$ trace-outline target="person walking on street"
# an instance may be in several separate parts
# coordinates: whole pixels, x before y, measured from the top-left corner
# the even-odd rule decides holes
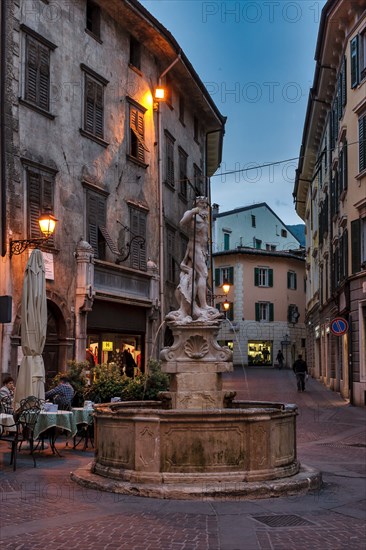
[[[308,372],[308,368],[306,362],[302,359],[302,355],[300,354],[299,353],[298,358],[294,363],[293,366],[293,370],[296,376],[297,382],[297,387],[298,391],[305,391],[305,379],[306,375]]]
[[[281,350],[278,350],[278,352],[276,358],[278,364],[278,368],[281,369],[283,368],[284,360],[284,356]]]

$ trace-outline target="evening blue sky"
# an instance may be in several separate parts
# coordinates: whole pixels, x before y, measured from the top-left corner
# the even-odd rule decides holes
[[[241,1],[157,0],[143,0],[142,4],[172,33],[195,68],[222,114],[228,117],[224,142],[223,162],[218,173],[246,168],[298,157],[300,148],[309,89],[312,84],[315,65],[314,56],[321,10],[325,1],[302,0],[295,2],[281,0]],[[286,224],[303,223],[295,211],[292,196],[297,159],[275,167],[258,169],[225,176],[215,176],[211,179],[212,201],[220,204],[220,212],[260,202],[267,202]]]

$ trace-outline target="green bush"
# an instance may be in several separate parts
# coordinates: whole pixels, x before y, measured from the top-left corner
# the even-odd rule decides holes
[[[169,387],[169,377],[161,372],[160,363],[154,360],[149,360],[148,373],[137,376],[133,379],[121,374],[120,368],[113,363],[108,364],[98,365],[93,370],[94,377],[91,386],[87,387],[84,393],[84,398],[92,401],[96,403],[109,403],[112,397],[120,397],[122,401],[156,400],[160,391],[166,391]]]

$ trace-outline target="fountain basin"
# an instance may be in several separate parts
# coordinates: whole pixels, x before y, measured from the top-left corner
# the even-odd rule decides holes
[[[95,423],[97,447],[93,471],[100,475],[130,482],[149,483],[173,483],[187,481],[187,477],[194,477],[196,481],[252,481],[276,479],[296,474],[299,470],[299,464],[296,459],[295,440],[295,421],[298,408],[294,405],[278,405],[247,404],[246,408],[217,409],[213,410],[168,410],[152,408],[132,403],[121,406],[100,405],[96,407]]]

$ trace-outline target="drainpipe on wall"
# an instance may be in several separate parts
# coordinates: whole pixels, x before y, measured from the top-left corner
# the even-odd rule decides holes
[[[160,306],[160,324],[162,324],[165,318],[164,297],[164,253],[165,249],[164,244],[164,228],[163,205],[163,182],[162,159],[162,150],[161,119],[161,114],[160,105],[158,102],[157,111],[157,123],[158,145],[158,171],[159,193],[159,261],[159,284]],[[177,57],[159,77],[158,81],[158,85],[161,86],[161,80],[173,67],[181,58],[181,53]]]
[[[6,0],[1,0],[0,25],[0,34],[1,38],[0,47],[0,112],[0,202],[1,222],[0,231],[1,253],[2,258],[6,255],[6,174],[5,161],[6,157],[5,142],[5,94],[6,80],[5,76],[6,68],[6,9],[7,5]]]

